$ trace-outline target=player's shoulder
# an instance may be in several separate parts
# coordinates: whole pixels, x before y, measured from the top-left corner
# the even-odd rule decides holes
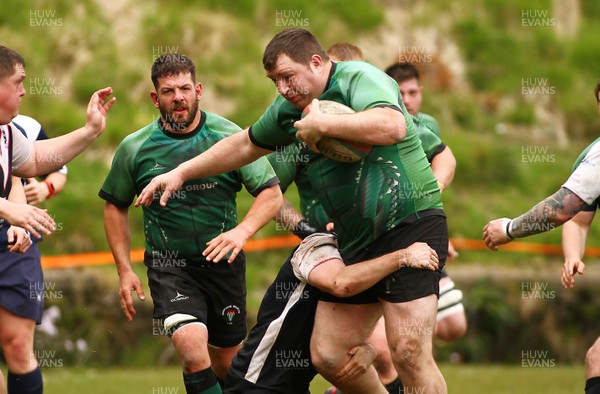
[[[24,115],[18,114],[12,121],[13,124],[22,130],[26,132],[28,138],[33,140],[37,139],[37,136],[40,132],[42,127],[40,123],[35,119],[31,117]]]
[[[587,164],[600,168],[600,137],[599,137],[587,146],[580,154],[575,161],[572,170],[573,171],[580,165],[584,162],[587,162]]]
[[[365,61],[351,60],[350,61],[346,61],[335,63],[336,67],[335,72],[338,73],[359,72],[363,71],[368,72],[374,71],[378,72],[382,72],[382,71],[370,63]]]
[[[119,150],[127,149],[128,150],[132,150],[139,149],[152,135],[154,133],[160,130],[157,120],[151,123],[124,137],[118,147]]]
[[[225,135],[229,135],[237,132],[241,130],[241,127],[232,121],[224,117],[214,113],[206,111],[203,111],[206,117],[203,127],[210,129],[211,131]]]
[[[428,114],[420,112],[419,112],[416,117],[418,120],[424,124],[431,130],[439,136],[440,134],[440,129],[439,124],[436,119],[432,116]]]

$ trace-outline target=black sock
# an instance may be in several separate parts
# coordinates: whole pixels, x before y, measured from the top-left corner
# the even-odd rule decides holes
[[[207,369],[189,374],[183,373],[183,379],[187,394],[221,394],[222,392],[216,377],[210,367]]]
[[[396,379],[389,383],[385,385],[386,390],[391,394],[399,394],[403,393],[403,386],[401,381],[399,377],[396,378]]]
[[[36,369],[28,373],[22,374],[15,374],[9,371],[7,379],[7,389],[10,394],[43,394],[43,384],[41,371],[38,366]]]
[[[592,377],[586,381],[585,393],[588,394],[600,394],[600,377]]]

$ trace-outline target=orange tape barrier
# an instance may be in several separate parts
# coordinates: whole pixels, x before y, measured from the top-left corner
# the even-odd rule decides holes
[[[99,265],[114,264],[113,255],[109,252],[97,252],[93,253],[85,253],[68,255],[46,256],[42,256],[41,262],[44,269],[52,269]],[[260,239],[250,239],[243,249],[247,252],[287,248],[295,247],[299,243],[299,239],[294,235],[289,235]],[[562,255],[562,245],[528,243],[522,242],[514,241],[499,248],[503,251],[529,253],[536,253],[554,255]],[[483,241],[479,240],[458,238],[451,238],[452,243],[457,250],[488,250]],[[131,251],[131,262],[143,262],[144,249],[136,249]],[[600,248],[596,247],[588,247],[586,250],[586,256],[591,257],[600,257]]]
[[[114,264],[114,260],[111,252],[94,252],[90,253],[85,253],[68,255],[42,256],[41,261],[43,269],[69,268],[73,267]],[[245,252],[296,247],[300,241],[295,235],[287,235],[285,236],[272,237],[263,239],[252,239],[247,242],[244,248]],[[144,249],[135,249],[130,252],[131,262],[143,262]]]

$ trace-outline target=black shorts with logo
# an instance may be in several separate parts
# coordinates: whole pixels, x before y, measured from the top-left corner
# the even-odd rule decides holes
[[[147,268],[148,281],[154,305],[154,318],[163,319],[176,313],[191,314],[207,326],[209,336],[208,344],[218,347],[231,347],[240,344],[247,334],[246,317],[246,295],[245,254],[241,251],[232,264],[223,259],[218,263],[208,262],[203,258],[188,259],[172,257],[166,252],[145,253],[144,262]]]
[[[412,215],[395,228],[380,237],[366,248],[354,252],[348,256],[343,256],[344,260],[347,265],[358,263],[395,251],[405,248],[416,242],[424,242],[437,252],[439,259],[439,268],[435,271],[410,268],[402,268],[389,275],[369,289],[352,297],[339,298],[322,291],[320,300],[330,302],[350,304],[360,304],[377,303],[380,299],[388,302],[397,303],[406,302],[434,294],[439,295],[439,282],[447,255],[448,233],[446,218],[443,210],[429,210]]]

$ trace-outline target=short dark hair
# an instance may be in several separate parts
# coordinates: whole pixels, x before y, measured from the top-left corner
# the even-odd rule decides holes
[[[305,29],[297,28],[289,28],[282,31],[275,35],[265,49],[263,56],[263,66],[265,70],[269,71],[274,68],[280,55],[284,54],[294,61],[304,65],[308,65],[312,56],[316,54],[325,60],[330,59],[314,35]]]
[[[597,102],[600,102],[600,99],[598,95],[599,95],[600,91],[600,80],[598,80],[597,84],[594,91]]]
[[[166,53],[168,54],[163,54],[156,59],[152,65],[151,78],[155,88],[157,88],[159,78],[167,77],[177,75],[183,73],[190,73],[193,81],[195,82],[195,75],[196,71],[195,64],[185,55],[174,53]]]
[[[420,76],[417,68],[413,65],[407,62],[397,63],[390,66],[384,71],[398,83],[415,78],[418,82],[420,80]]]
[[[25,61],[22,56],[15,51],[7,47],[0,45],[0,79],[4,79],[11,76],[15,73],[17,65],[21,65],[25,68]]]
[[[334,57],[342,61],[357,60],[364,61],[364,56],[362,50],[358,47],[352,44],[346,43],[336,43],[330,47],[327,51],[327,53],[330,57]]]

